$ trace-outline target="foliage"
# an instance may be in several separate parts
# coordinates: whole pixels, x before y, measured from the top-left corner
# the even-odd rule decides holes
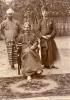
[[[32,23],[37,27],[36,25],[35,25],[38,20],[41,19],[41,8],[44,4],[45,8],[48,8],[48,12],[50,13],[48,13],[50,17],[53,17],[58,24],[58,26],[60,22],[61,24],[64,23],[62,24],[66,23],[64,20],[65,17],[65,21],[66,20],[67,20],[66,16],[70,16],[70,0],[12,0],[12,2],[8,5],[7,5],[3,2],[0,0],[0,22],[4,19],[5,15],[5,12],[7,8],[12,7],[15,11],[15,18],[19,20],[21,24],[22,23],[24,23],[22,22],[26,19],[24,18],[27,17],[27,14],[29,10],[29,15],[28,16],[31,18],[29,19],[31,22]],[[61,23],[61,21],[59,19],[60,16],[62,20],[63,18],[63,22]],[[61,30],[60,28],[59,30]],[[58,18],[55,18],[56,17]],[[56,20],[57,19],[59,20]]]
[[[5,19],[5,12],[7,8],[7,5],[5,4],[5,2],[2,1],[2,0],[0,0],[0,24],[4,18]],[[2,35],[0,34],[0,40],[3,39]],[[1,33],[1,32],[0,32]]]
[[[11,6],[14,8],[17,13],[19,13],[21,19],[23,19],[24,15],[24,12],[26,12],[28,8],[29,8],[32,14],[33,14],[32,17],[32,18],[36,18],[36,19],[40,18],[41,12],[41,7],[44,5],[47,9],[48,7],[49,15],[50,16],[58,16],[56,17],[61,16],[68,16],[70,12],[69,13],[70,5],[70,1],[68,0],[15,0],[13,1]]]
[[[5,18],[5,14],[6,10],[8,7],[5,2],[4,2],[1,0],[0,1],[0,21],[1,23],[4,18]]]

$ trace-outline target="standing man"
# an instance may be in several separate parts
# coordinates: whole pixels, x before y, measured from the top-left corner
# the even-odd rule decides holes
[[[19,23],[15,20],[13,18],[14,12],[12,8],[9,8],[6,12],[7,16],[6,20],[3,21],[0,25],[1,34],[3,31],[4,33],[5,38],[7,49],[9,61],[10,64],[12,69],[15,69],[14,64],[15,64],[17,59],[17,54],[16,56],[17,53],[15,51],[15,42],[17,37],[20,30],[20,28]]]
[[[42,11],[42,20],[40,20],[39,25],[39,34],[40,32],[39,36],[40,40],[41,52],[41,56],[42,66],[43,64],[45,68],[50,68],[55,67],[54,64],[55,60],[56,61],[58,57],[58,51],[54,40],[55,34],[53,21],[49,18],[48,17],[48,12],[43,6]]]

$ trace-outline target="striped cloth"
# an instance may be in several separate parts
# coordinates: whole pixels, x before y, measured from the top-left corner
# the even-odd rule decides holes
[[[7,49],[8,55],[8,57],[10,65],[15,65],[13,64],[17,63],[17,52],[15,42],[11,41],[12,42],[6,42]]]

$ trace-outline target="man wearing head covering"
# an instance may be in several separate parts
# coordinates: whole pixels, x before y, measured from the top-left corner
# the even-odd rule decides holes
[[[48,9],[47,9],[43,6],[41,10],[42,14],[42,18],[39,22],[39,28],[38,26],[39,32],[40,43],[41,49],[41,58],[42,64],[43,64],[45,68],[50,68],[55,67],[54,64],[56,60],[57,60],[59,56],[58,55],[58,51],[54,40],[55,36],[55,27],[53,21],[54,20],[50,20],[52,19],[47,15],[49,14]]]
[[[36,36],[35,33],[31,32],[31,26],[29,22],[25,22],[23,25],[23,31],[18,38],[18,43],[21,43],[22,44],[21,55],[21,63],[22,61],[21,65],[23,76],[24,74],[27,78],[27,81],[30,82],[31,82],[31,77],[32,79],[31,75],[32,77],[35,73],[40,74],[42,73],[42,68],[39,55],[38,52],[38,41]]]
[[[9,61],[10,64],[12,69],[16,68],[14,66],[14,64],[15,64],[17,60],[17,56],[15,50],[15,42],[20,30],[20,27],[19,22],[14,19],[13,20],[14,10],[11,8],[9,8],[6,12],[7,17],[6,20],[5,20],[0,24],[1,34],[3,31],[4,34],[6,43],[8,55]]]

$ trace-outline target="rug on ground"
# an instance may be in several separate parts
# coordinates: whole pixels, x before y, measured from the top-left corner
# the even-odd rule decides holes
[[[42,76],[34,76],[32,81],[31,83],[27,83],[26,81],[27,80],[22,77],[18,77],[6,78],[0,78],[0,97],[3,98],[1,97],[14,98],[26,98],[39,97],[46,96],[44,97],[49,96],[69,96],[70,94],[70,74],[50,74],[52,75]]]

